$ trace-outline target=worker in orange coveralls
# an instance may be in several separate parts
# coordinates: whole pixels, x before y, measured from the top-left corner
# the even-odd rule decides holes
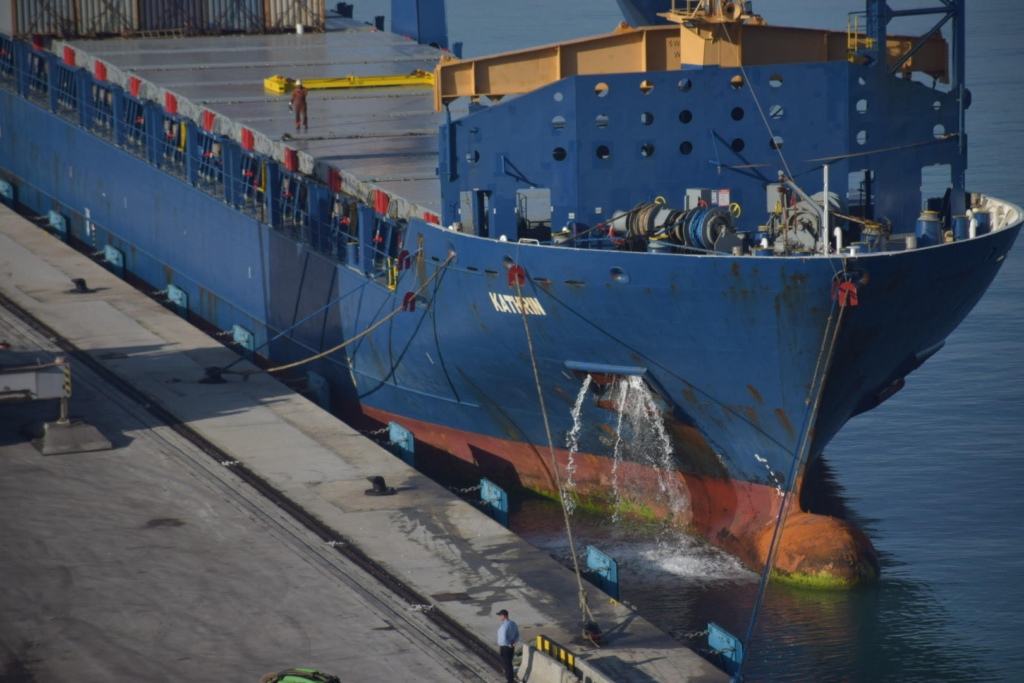
[[[309,90],[304,87],[301,80],[297,80],[295,89],[293,90],[289,104],[289,110],[295,112],[295,118],[296,130],[298,133],[300,126],[300,117],[303,128],[308,132],[307,105],[306,98]]]

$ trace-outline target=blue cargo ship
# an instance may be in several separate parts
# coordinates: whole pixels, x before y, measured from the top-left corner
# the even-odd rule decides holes
[[[629,20],[607,35],[466,61],[450,53],[441,4],[395,1],[391,32],[328,11],[323,33],[104,40],[0,36],[0,188],[7,199],[46,218],[49,229],[134,282],[158,293],[187,318],[225,334],[266,366],[301,378],[325,408],[403,424],[421,441],[502,480],[555,496],[566,471],[579,501],[680,524],[760,569],[765,563],[783,499],[790,506],[774,575],[810,586],[853,586],[878,574],[871,541],[852,524],[800,510],[798,495],[804,470],[851,417],[878,406],[933,354],[984,294],[1017,237],[1023,215],[1017,206],[967,189],[962,1],[898,12],[875,0],[843,32],[773,27],[744,2],[620,2]],[[624,386],[643,391],[671,449],[671,462],[654,462],[623,443]],[[298,132],[285,106],[293,80],[341,79],[350,76],[395,76],[399,85],[310,91],[310,128]],[[887,34],[891,19],[935,13],[937,28],[920,37]],[[418,70],[435,74],[432,92],[400,81]],[[264,89],[264,79],[279,74],[282,93]]]

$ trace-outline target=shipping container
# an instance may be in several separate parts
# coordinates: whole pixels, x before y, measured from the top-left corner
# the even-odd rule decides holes
[[[322,30],[325,22],[325,4],[323,0],[266,0],[267,11],[265,28],[269,32],[287,31],[293,29],[298,23],[311,30]]]
[[[138,23],[137,4],[136,0],[75,0],[77,8],[78,35],[87,37],[107,35],[133,35],[138,29]]]
[[[13,36],[44,35],[66,38],[87,37],[152,35],[157,34],[204,35],[226,33],[267,33],[293,31],[299,23],[310,31],[323,30],[325,18],[325,0],[0,0],[0,31]]]
[[[263,0],[203,0],[204,22],[206,31],[213,32],[230,32],[263,33],[264,27]]]
[[[68,37],[77,35],[77,21],[75,0],[1,0],[0,5],[0,12],[3,16],[3,30],[11,35],[20,36],[34,34],[50,35]]]
[[[201,0],[137,0],[139,7],[139,29],[143,34],[164,33],[179,33],[187,35],[194,35],[202,33],[204,26]]]

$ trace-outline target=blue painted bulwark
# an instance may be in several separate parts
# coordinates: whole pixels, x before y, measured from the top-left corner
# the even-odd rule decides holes
[[[67,221],[63,215],[56,211],[51,210],[47,216],[47,224],[59,238],[65,241],[67,240]]]
[[[586,549],[586,560],[588,572],[586,577],[612,598],[619,599],[619,585],[617,561],[593,546],[588,545]]]
[[[721,668],[731,675],[739,672],[744,655],[744,647],[741,641],[713,622],[708,624],[708,639],[709,649],[716,654]]]
[[[12,184],[4,180],[0,180],[0,199],[6,206],[13,206],[15,202],[15,189]]]
[[[242,350],[249,353],[255,352],[255,338],[252,332],[239,325],[236,324],[232,326],[232,341]]]
[[[509,510],[507,493],[503,489],[487,479],[481,479],[480,484],[480,489],[481,501],[483,502],[485,511],[496,521],[506,527],[508,527],[509,521]]]
[[[170,308],[178,315],[183,318],[188,319],[189,307],[188,303],[189,299],[187,292],[177,286],[172,284],[167,284],[167,298]]]
[[[124,253],[119,249],[109,244],[104,247],[103,256],[106,267],[117,276],[123,278],[125,274],[125,264]]]
[[[393,421],[389,423],[389,443],[390,449],[408,465],[415,468],[415,440],[412,433],[397,423]]]
[[[307,384],[306,395],[318,405],[325,410],[330,410],[330,388],[328,380],[323,376],[313,371],[309,371],[306,376]]]

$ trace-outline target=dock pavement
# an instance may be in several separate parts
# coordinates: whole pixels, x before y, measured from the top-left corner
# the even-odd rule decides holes
[[[0,533],[4,546],[18,551],[1,554],[0,571],[7,585],[0,602],[0,638],[7,671],[29,675],[24,680],[64,680],[74,671],[95,680],[257,680],[267,672],[290,666],[313,666],[361,680],[500,680],[489,664],[426,618],[421,609],[438,610],[485,643],[494,643],[497,609],[508,609],[526,641],[542,634],[572,649],[616,682],[725,682],[728,677],[698,655],[595,587],[588,587],[591,607],[609,642],[603,649],[589,648],[581,638],[575,576],[554,560],[267,373],[229,377],[226,384],[199,384],[205,366],[227,366],[237,354],[7,207],[0,206],[0,293],[205,439],[257,474],[275,490],[331,528],[429,602],[429,607],[406,604],[232,474],[81,364],[73,365],[72,414],[94,423],[115,446],[112,451],[43,457],[19,435],[15,423],[41,417],[44,403],[0,408],[0,495],[6,503]],[[0,331],[45,356],[58,352],[53,344],[0,310]],[[395,496],[366,497],[367,477],[379,475],[399,491]],[[72,278],[85,278],[92,293],[72,294]]]

